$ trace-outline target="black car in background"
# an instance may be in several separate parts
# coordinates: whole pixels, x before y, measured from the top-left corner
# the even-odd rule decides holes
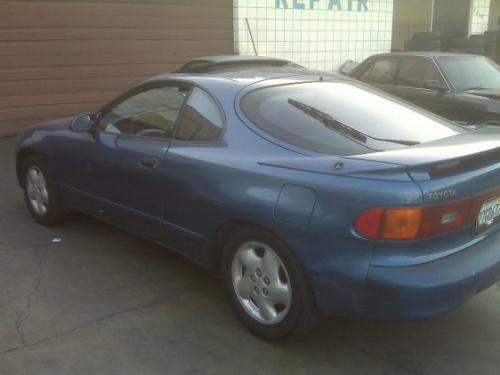
[[[349,72],[349,76],[377,87],[437,114],[459,123],[470,125],[500,125],[500,66],[486,57],[477,55],[437,52],[405,52],[376,55],[369,58]]]

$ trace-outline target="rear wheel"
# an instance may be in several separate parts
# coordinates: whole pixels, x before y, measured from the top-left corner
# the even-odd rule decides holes
[[[37,155],[31,155],[23,163],[24,190],[25,200],[28,208],[33,218],[42,225],[51,225],[59,223],[66,216],[58,201],[56,194],[44,164]]]
[[[225,287],[229,295],[235,312],[246,327],[255,334],[265,339],[279,339],[297,331],[305,332],[313,328],[317,320],[317,313],[310,289],[303,271],[288,246],[274,236],[265,231],[255,228],[245,228],[237,232],[226,245],[222,261],[222,270]]]

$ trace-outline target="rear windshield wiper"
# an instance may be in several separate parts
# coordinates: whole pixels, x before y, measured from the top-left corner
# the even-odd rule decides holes
[[[384,139],[373,137],[363,133],[335,119],[322,111],[294,99],[288,99],[288,103],[317,120],[319,121],[328,128],[336,131],[344,135],[346,135],[358,141],[365,143],[367,142],[368,138],[378,141],[394,143],[411,146],[418,144],[420,142],[406,140]]]
[[[335,130],[345,135],[348,135],[353,138],[359,141],[366,143],[367,139],[367,136],[361,132],[348,126],[333,118],[327,114],[317,109],[306,104],[293,99],[288,99],[288,103],[317,120],[324,124],[328,128]]]

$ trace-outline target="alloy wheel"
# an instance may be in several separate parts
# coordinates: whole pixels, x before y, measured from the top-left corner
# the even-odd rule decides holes
[[[26,176],[26,189],[29,202],[32,208],[36,214],[40,216],[44,216],[48,211],[49,199],[49,195],[45,178],[40,168],[35,165],[29,166]]]
[[[248,314],[254,319],[263,324],[272,325],[280,323],[287,315],[292,303],[292,289],[289,275],[281,259],[272,248],[261,242],[251,241],[241,245],[234,254],[231,267],[231,272],[233,287],[238,300]]]

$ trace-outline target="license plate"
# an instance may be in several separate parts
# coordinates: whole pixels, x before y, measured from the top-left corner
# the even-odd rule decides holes
[[[483,231],[496,224],[500,219],[500,196],[489,200],[483,203],[480,210],[478,214],[476,225],[476,233],[479,233]]]

